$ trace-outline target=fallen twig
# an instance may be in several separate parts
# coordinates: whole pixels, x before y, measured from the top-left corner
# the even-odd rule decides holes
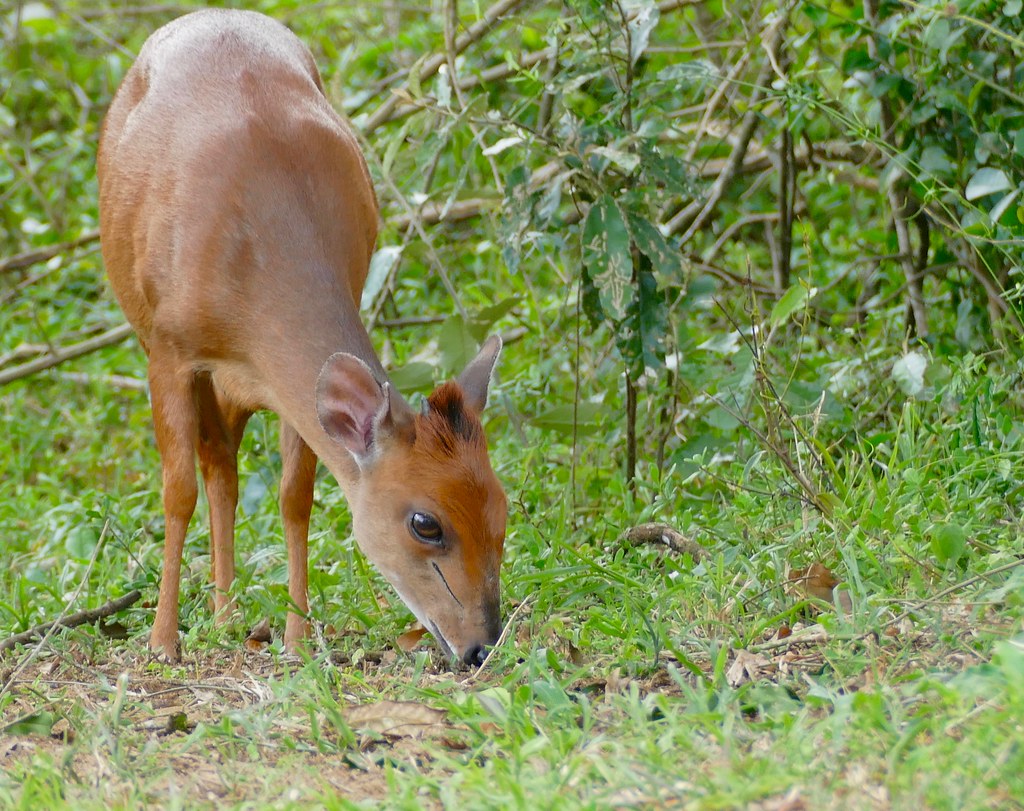
[[[94,609],[83,610],[59,619],[39,624],[25,631],[9,637],[0,643],[0,651],[10,650],[18,645],[27,643],[45,634],[53,628],[59,628],[68,629],[95,622],[112,615],[132,605],[141,598],[141,591],[134,590],[125,595]]]
[[[677,530],[667,525],[658,523],[646,523],[629,529],[621,535],[623,540],[634,546],[640,546],[646,544],[662,545],[679,554],[690,554],[696,562],[709,558],[709,553],[700,545]]]

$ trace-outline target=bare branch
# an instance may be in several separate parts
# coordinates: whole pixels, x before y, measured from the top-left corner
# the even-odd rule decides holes
[[[19,645],[28,643],[45,634],[53,627],[68,629],[95,622],[119,612],[132,605],[141,598],[141,592],[136,589],[127,594],[94,609],[83,610],[60,619],[39,624],[25,631],[7,638],[0,643],[0,651],[7,651]]]
[[[0,274],[29,267],[49,260],[58,255],[98,240],[100,235],[98,229],[84,233],[77,239],[14,255],[0,261]]]
[[[454,42],[453,50],[455,55],[460,54],[473,44],[482,38],[506,15],[528,0],[500,0],[490,7],[479,20]],[[363,133],[368,135],[390,119],[398,106],[401,97],[393,94],[370,116],[362,128]],[[449,53],[446,49],[427,58],[419,70],[418,81],[421,83],[432,77],[449,58]]]
[[[130,324],[122,324],[107,331],[93,338],[67,346],[59,347],[51,354],[0,372],[0,386],[31,375],[64,362],[90,353],[99,349],[120,343],[132,334],[133,330]]]

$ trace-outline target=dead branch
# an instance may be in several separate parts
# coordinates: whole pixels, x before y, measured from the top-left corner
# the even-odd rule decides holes
[[[662,545],[679,554],[689,554],[697,562],[707,559],[710,555],[703,547],[677,530],[667,525],[658,523],[647,523],[630,528],[624,532],[620,539],[634,546],[640,546],[648,544]]]
[[[743,165],[747,150],[758,122],[758,107],[765,94],[765,88],[773,69],[773,56],[781,44],[785,31],[785,26],[780,19],[769,33],[771,41],[766,44],[767,53],[748,100],[748,109],[741,122],[736,145],[721,173],[712,185],[706,201],[694,201],[673,217],[668,224],[669,232],[673,234],[686,229],[682,242],[687,243],[697,231],[701,229],[711,217],[723,195]]]
[[[488,33],[493,27],[501,22],[501,17],[512,12],[521,4],[533,0],[499,0],[480,20],[468,29],[466,33],[454,41],[453,46],[434,54],[422,64],[418,78],[420,84],[433,76],[453,56],[457,56]],[[504,63],[483,70],[476,76],[467,78],[454,85],[454,89],[465,91],[487,82],[503,79],[521,69],[532,67],[540,63],[549,61],[557,56],[556,48],[548,48],[526,54],[519,59],[517,67]],[[384,124],[414,112],[419,107],[412,105],[399,109],[403,94],[397,89],[392,91],[392,95],[371,114],[361,129],[364,134],[368,135]],[[662,0],[658,5],[659,14],[666,14],[686,7],[703,5],[707,0]],[[388,78],[394,81],[408,80],[408,71],[399,71]],[[627,13],[627,21],[633,19],[639,11],[633,10]]]
[[[460,54],[487,34],[501,19],[528,0],[499,0],[485,12],[483,16],[462,35],[455,40],[453,48],[455,55]],[[400,101],[400,96],[393,94],[372,113],[362,128],[364,135],[368,135],[384,123],[390,120]],[[448,60],[448,50],[434,54],[426,60],[419,69],[418,82],[422,83],[434,75]]]
[[[113,600],[97,608],[80,611],[60,619],[40,624],[20,633],[7,638],[0,643],[0,651],[7,651],[19,645],[27,643],[47,633],[52,628],[68,629],[96,622],[121,611],[138,601],[141,597],[141,592],[136,589],[121,597]]]
[[[121,375],[104,375],[96,376],[78,372],[58,372],[57,377],[62,380],[84,385],[100,384],[111,388],[136,392],[146,392],[148,387],[147,381],[143,379]]]
[[[36,264],[47,261],[58,255],[98,240],[100,235],[98,229],[84,233],[76,239],[69,241],[14,255],[0,261],[0,274],[29,267]]]
[[[46,356],[0,372],[0,386],[55,366],[66,361],[88,354],[99,349],[120,343],[132,334],[133,330],[129,324],[122,324],[107,331],[93,338],[63,347],[56,347],[54,352]]]

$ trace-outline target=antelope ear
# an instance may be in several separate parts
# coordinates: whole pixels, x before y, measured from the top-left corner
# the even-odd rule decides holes
[[[326,361],[319,374],[316,390],[316,409],[321,426],[330,438],[345,447],[360,464],[372,460],[382,442],[395,436],[407,438],[410,431],[414,431],[414,416],[410,407],[389,383],[379,384],[364,361],[346,353],[336,353]]]
[[[502,346],[501,338],[497,335],[492,335],[485,341],[477,355],[465,368],[457,381],[463,392],[465,405],[472,411],[478,414],[482,412],[487,402],[488,390],[492,377]]]

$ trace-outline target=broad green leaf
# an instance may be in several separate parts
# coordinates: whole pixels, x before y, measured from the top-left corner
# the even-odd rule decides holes
[[[97,531],[90,525],[78,525],[73,527],[68,531],[65,541],[65,550],[71,557],[81,561],[86,561],[91,559],[99,538]]]
[[[495,322],[511,311],[522,300],[517,296],[511,296],[478,311],[472,315],[468,327],[471,333],[477,341],[484,342]]]
[[[604,406],[598,403],[586,402],[581,402],[574,408],[573,403],[566,403],[554,405],[545,408],[533,417],[530,422],[538,427],[548,429],[566,435],[571,435],[573,431],[574,420],[577,433],[591,433],[599,426],[599,418],[604,411]]]
[[[850,48],[844,52],[842,63],[842,72],[848,75],[860,70],[873,70],[877,65],[877,61],[869,55],[865,48]]]
[[[634,297],[627,309],[627,314],[616,331],[616,344],[627,365],[628,371],[634,379],[638,379],[645,369],[662,369],[663,339],[667,331],[668,318],[665,296],[659,289],[653,274],[643,261],[638,271]]]
[[[786,292],[774,305],[770,316],[770,322],[772,326],[777,328],[786,322],[794,312],[803,308],[808,299],[817,291],[798,283],[791,287]]]
[[[5,735],[15,735],[24,736],[31,735],[49,737],[57,718],[53,713],[46,711],[39,711],[26,716],[3,727],[0,731]]]
[[[402,254],[403,246],[397,245],[395,246],[384,246],[378,249],[372,257],[361,297],[361,309],[365,311],[371,309],[392,270]]]
[[[963,556],[966,550],[966,535],[964,530],[959,524],[945,523],[935,526],[931,533],[931,548],[937,560],[942,564],[958,562]]]
[[[924,149],[918,161],[920,168],[925,172],[936,177],[947,177],[951,175],[956,168],[953,162],[941,147],[933,145]]]
[[[925,388],[924,374],[927,368],[927,360],[924,355],[916,351],[911,351],[895,362],[892,372],[892,377],[905,393],[914,397],[918,396]]]
[[[683,280],[684,263],[681,251],[672,247],[656,226],[644,217],[631,212],[629,216],[629,226],[631,235],[638,248],[649,260],[661,287],[667,284],[680,284]]]
[[[1002,170],[991,168],[982,168],[977,171],[968,183],[965,193],[966,200],[973,200],[986,195],[1006,190],[1011,187],[1011,183]]]
[[[479,347],[476,339],[463,319],[461,315],[455,315],[445,321],[441,328],[439,339],[442,366],[447,372],[455,374],[461,371],[469,361],[475,357]]]
[[[619,322],[626,314],[628,305],[632,298],[632,261],[629,236],[622,216],[613,198],[606,194],[593,203],[588,215],[583,232],[583,251],[584,263],[599,295],[601,307],[609,318]]]
[[[1021,193],[1021,188],[1018,187],[1002,197],[998,203],[993,207],[989,214],[993,222],[998,222],[1011,205]]]
[[[390,371],[390,379],[401,393],[406,394],[417,391],[423,391],[431,388],[434,382],[434,367],[429,363],[419,361],[409,363],[400,368]]]
[[[627,175],[632,173],[640,163],[640,158],[637,154],[606,146],[599,146],[591,148],[590,152],[605,158],[612,163],[620,167]]]

